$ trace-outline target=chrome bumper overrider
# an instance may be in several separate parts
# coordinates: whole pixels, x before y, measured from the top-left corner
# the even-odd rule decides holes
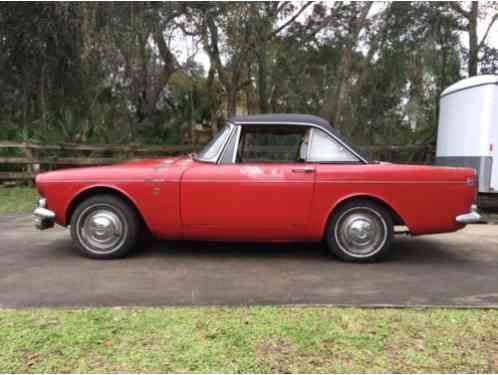
[[[34,222],[36,228],[40,230],[48,229],[53,227],[55,223],[55,212],[51,211],[46,208],[47,204],[45,199],[41,198],[38,202],[38,207],[34,210],[33,214],[33,218]]]
[[[471,212],[457,216],[456,221],[461,224],[468,224],[477,223],[481,221],[481,216],[478,212],[477,205],[472,205],[471,208]]]

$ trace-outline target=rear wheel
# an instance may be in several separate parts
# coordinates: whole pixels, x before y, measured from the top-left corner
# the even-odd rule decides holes
[[[390,251],[393,234],[393,221],[389,212],[381,205],[371,201],[365,200],[355,200],[347,203],[340,207],[333,215],[327,227],[326,240],[330,252],[342,260],[353,262],[370,262],[378,260],[386,255]]]
[[[85,255],[97,259],[112,259],[124,257],[132,250],[136,243],[139,235],[140,222],[136,210],[123,200],[111,195],[97,195],[87,199],[78,205],[71,217],[71,234],[73,242],[77,249]]]

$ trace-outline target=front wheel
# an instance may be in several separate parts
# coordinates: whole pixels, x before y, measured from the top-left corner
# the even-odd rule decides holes
[[[327,227],[326,240],[330,252],[341,260],[353,262],[370,262],[378,260],[386,255],[390,249],[393,236],[393,221],[389,212],[382,206],[374,202],[366,200],[355,200],[347,203],[340,207],[333,215]]]
[[[97,195],[91,197],[79,204],[71,217],[71,235],[73,242],[77,249],[85,255],[97,259],[112,259],[124,257],[132,250],[136,243],[139,233],[140,223],[134,208],[119,198],[111,195]]]

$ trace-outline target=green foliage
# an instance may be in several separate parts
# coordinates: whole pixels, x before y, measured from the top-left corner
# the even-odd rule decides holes
[[[117,143],[137,142],[181,144],[193,124],[219,127],[224,118],[235,112],[298,112],[322,115],[358,144],[435,143],[439,95],[443,89],[460,78],[469,53],[460,45],[460,28],[466,21],[446,3],[414,2],[375,3],[359,2],[317,2],[301,5],[292,2],[228,3],[45,3],[5,3],[0,10],[0,107],[0,139],[18,140],[33,139],[45,143],[64,142]],[[482,72],[497,72],[498,52],[484,40],[481,47]],[[194,51],[209,59],[210,67],[196,64]],[[480,15],[491,12],[494,7],[480,5]]]

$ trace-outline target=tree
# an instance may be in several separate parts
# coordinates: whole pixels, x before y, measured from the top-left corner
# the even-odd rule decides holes
[[[296,20],[312,3],[308,1],[294,12],[295,6],[289,2],[275,3],[264,2],[247,4],[239,3],[207,5],[200,5],[194,9],[193,16],[196,29],[186,32],[192,35],[201,35],[204,48],[210,59],[211,63],[225,92],[227,105],[226,109],[228,116],[236,115],[238,98],[241,91],[250,85],[254,85],[258,87],[259,108],[262,113],[266,112],[268,104],[267,75],[267,49],[269,44],[282,32],[292,25]],[[281,25],[276,26],[277,19],[288,16]]]
[[[258,89],[259,105],[259,113],[267,113],[269,109],[269,95],[267,87],[268,77],[268,52],[269,46],[279,35],[282,32],[293,25],[301,14],[313,3],[307,2],[295,11],[295,6],[288,0],[283,2],[264,2],[251,4],[253,11],[254,22],[258,31],[256,37],[253,41],[254,45],[252,47],[254,51],[256,60],[256,72],[257,76],[256,85]],[[278,19],[284,19],[283,24],[277,26]]]
[[[449,2],[451,8],[460,16],[461,20],[459,24],[459,29],[468,33],[469,48],[468,53],[468,72],[469,76],[474,76],[478,74],[479,53],[484,47],[490,31],[498,18],[498,8],[495,6],[487,7],[483,5],[479,5],[479,1],[472,1],[469,9],[465,9],[459,2]],[[493,12],[491,19],[487,25],[486,30],[480,41],[478,38],[478,33],[477,31],[479,19],[485,19],[489,12]]]
[[[367,17],[373,3],[369,1],[362,3],[352,3],[348,5],[339,4],[339,8],[342,13],[347,15],[344,20],[346,25],[337,25],[345,27],[342,56],[336,72],[335,86],[326,102],[326,107],[323,112],[332,114],[332,123],[337,124],[341,124],[342,107],[345,100],[345,96],[348,95],[348,89],[352,68],[352,61],[354,49],[358,46],[359,38],[361,32],[367,25]]]
[[[184,2],[170,3],[21,3],[5,4],[0,10],[0,87],[0,106],[0,137],[46,141],[110,142],[149,141],[179,142],[182,132],[193,123],[210,124],[214,129],[228,117],[240,112],[298,112],[320,114],[332,122],[343,133],[362,143],[434,142],[439,98],[443,89],[460,78],[461,65],[468,67],[469,74],[498,71],[497,48],[488,42],[496,26],[497,5],[493,3],[365,2],[282,2],[249,3]],[[181,38],[187,38],[208,56],[210,64],[205,67],[198,64],[193,56],[185,57]],[[459,42],[462,29],[469,38],[470,49],[462,49]]]
[[[117,49],[111,53],[117,53],[114,59],[108,61],[114,65],[115,71],[124,73],[122,80],[127,91],[127,96],[131,101],[137,122],[142,123],[151,117],[157,110],[157,105],[172,74],[180,67],[174,54],[171,50],[166,40],[168,34],[175,28],[174,23],[175,19],[181,16],[182,10],[168,3],[138,3],[131,3],[119,4],[112,21],[112,37]]]

